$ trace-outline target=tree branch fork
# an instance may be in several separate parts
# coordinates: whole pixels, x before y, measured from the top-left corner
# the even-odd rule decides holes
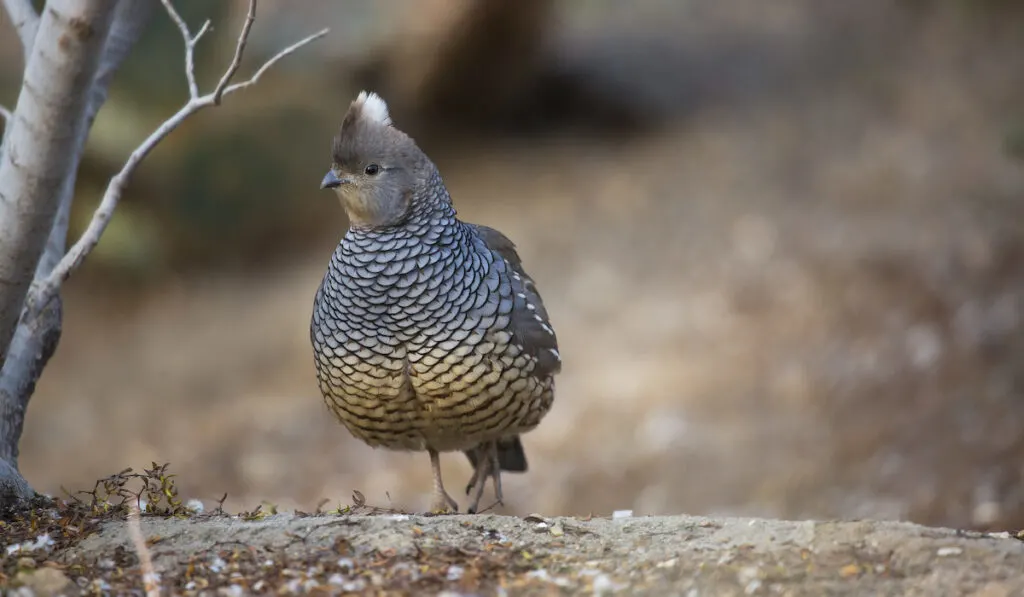
[[[22,322],[26,323],[36,318],[57,294],[61,286],[80,265],[99,242],[132,176],[145,157],[165,138],[186,120],[204,108],[220,105],[223,98],[256,84],[264,74],[280,60],[327,34],[329,29],[323,29],[296,42],[281,50],[265,62],[246,81],[231,83],[239,69],[255,17],[257,0],[250,0],[245,21],[240,32],[232,60],[212,91],[201,95],[195,76],[194,50],[197,44],[210,27],[209,19],[193,34],[170,0],[161,0],[162,5],[181,33],[185,49],[185,71],[189,92],[189,99],[177,112],[166,120],[132,151],[119,172],[110,179],[100,203],[82,235],[45,278],[35,280],[30,288],[22,315]],[[0,106],[0,114],[9,119],[11,114]],[[9,4],[19,0],[3,0]]]

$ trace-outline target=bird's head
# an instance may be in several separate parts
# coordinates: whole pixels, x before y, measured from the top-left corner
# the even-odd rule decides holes
[[[321,189],[333,189],[339,198],[349,218],[353,227],[386,227],[400,224],[409,214],[417,188],[429,178],[433,165],[410,137],[392,125],[387,106],[383,99],[375,93],[362,91],[350,105],[338,133],[333,139],[332,166],[322,180]]]

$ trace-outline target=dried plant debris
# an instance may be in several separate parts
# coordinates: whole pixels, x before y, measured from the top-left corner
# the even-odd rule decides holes
[[[297,533],[285,533],[290,540],[274,547],[230,541],[214,544],[212,549],[182,555],[176,563],[157,562],[164,571],[159,579],[162,590],[181,595],[325,592],[329,594],[392,591],[433,591],[506,586],[512,576],[521,576],[535,567],[529,553],[502,545],[497,536],[481,549],[445,546],[422,549],[418,547],[412,553],[353,547],[342,533],[327,546],[305,546],[307,537]],[[97,481],[91,490],[68,492],[61,499],[41,496],[32,503],[0,514],[0,587],[27,587],[37,594],[73,593],[90,594],[118,594],[143,590],[139,556],[128,543],[90,558],[70,552],[84,539],[101,531],[106,523],[125,522],[132,504],[137,506],[144,520],[225,518],[253,523],[277,515],[277,507],[267,502],[233,515],[222,508],[227,496],[220,498],[217,507],[205,512],[201,502],[182,500],[166,465],[155,464],[139,473],[128,469]],[[335,517],[343,527],[346,516],[388,515],[391,520],[409,520],[409,515],[393,509],[368,505],[362,493],[354,491],[351,504],[325,511],[326,499],[313,513],[295,512],[295,519],[316,519],[316,530],[333,524],[322,519]],[[152,534],[145,536],[145,545],[158,554],[168,537]],[[413,526],[410,532],[416,537],[423,537],[423,530]]]
[[[1019,572],[1024,563],[1024,546],[1014,533],[966,533],[893,522],[801,522],[749,519],[712,519],[682,516],[655,517],[630,515],[572,518],[532,514],[524,518],[492,515],[423,516],[370,506],[358,491],[352,495],[353,504],[329,509],[325,500],[312,513],[281,513],[269,502],[235,514],[224,512],[224,498],[207,510],[180,497],[167,466],[155,465],[139,473],[126,470],[98,482],[91,490],[66,494],[62,499],[42,498],[21,510],[4,512],[0,521],[0,590],[13,589],[11,595],[144,595],[143,568],[166,595],[328,594],[526,595],[541,594],[785,594],[792,595],[929,594],[1024,594]]]
[[[62,498],[39,496],[29,504],[11,507],[0,514],[0,586],[5,586],[19,578],[33,575],[32,571],[44,568],[62,570],[61,554],[84,538],[96,532],[104,522],[125,519],[130,504],[134,502],[145,515],[169,517],[188,517],[196,513],[192,506],[182,503],[167,465],[153,464],[151,468],[137,474],[130,468],[96,482],[92,490],[68,493]],[[124,554],[123,562],[131,560],[132,554]]]

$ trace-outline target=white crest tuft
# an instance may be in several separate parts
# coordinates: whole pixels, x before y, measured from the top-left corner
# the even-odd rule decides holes
[[[369,120],[384,125],[391,125],[391,121],[387,105],[385,101],[380,96],[373,92],[362,91],[357,97],[356,102],[362,106],[362,115]]]

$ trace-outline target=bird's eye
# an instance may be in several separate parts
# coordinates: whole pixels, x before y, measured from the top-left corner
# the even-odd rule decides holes
[[[365,174],[373,176],[379,173],[380,167],[376,164],[370,164],[364,169]]]

